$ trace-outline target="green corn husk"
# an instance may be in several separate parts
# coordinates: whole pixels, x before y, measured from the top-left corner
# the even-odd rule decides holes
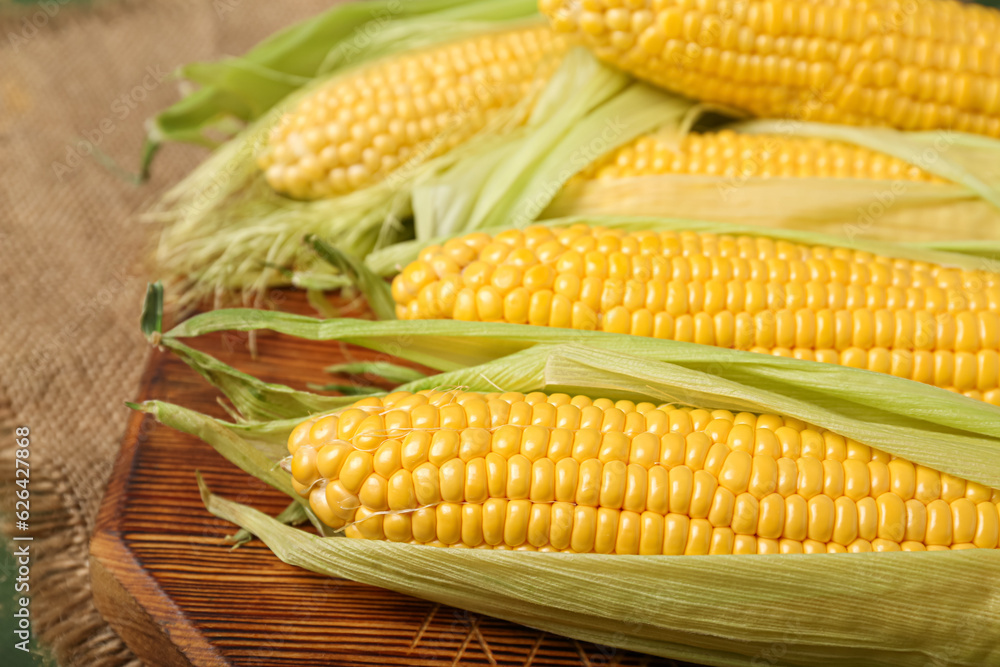
[[[384,289],[384,282],[379,277],[368,271],[363,262],[339,249],[314,235],[308,235],[305,240],[316,252],[320,258],[332,266],[342,275],[348,278],[367,298],[369,307],[376,317],[383,319],[393,319],[395,311],[391,293]]]
[[[900,241],[1000,240],[1000,145],[999,140],[958,132],[904,132],[880,128],[863,128],[786,120],[754,120],[734,123],[727,128],[739,133],[774,135],[780,137],[817,137],[866,147],[901,159],[949,181],[945,184],[891,180],[814,178],[776,178],[682,175],[645,176],[574,183],[561,191],[541,215],[542,219],[588,215],[657,215],[669,211],[674,217],[700,219],[821,232],[855,238]]]
[[[302,524],[310,520],[302,504],[293,501],[278,515],[273,519],[281,524],[293,526]],[[227,541],[233,543],[232,549],[235,549],[251,541],[255,536],[246,529],[241,528],[232,535],[226,537]],[[200,481],[201,476],[197,474]]]
[[[261,538],[283,561],[330,576],[344,577],[580,639],[713,665],[983,665],[1000,660],[1000,554],[995,550],[940,552],[749,556],[615,556],[457,550],[334,537],[319,538],[213,494],[202,484],[207,509]],[[454,342],[465,341],[464,362],[472,349],[492,361],[409,383],[400,389],[458,386],[475,391],[557,391],[642,400],[666,400],[708,407],[785,414],[872,444],[891,453],[988,485],[1000,484],[1000,409],[896,378],[845,368],[724,350],[652,340],[645,352],[634,337],[581,332],[578,344],[537,344],[505,358],[499,350],[510,337],[525,345],[530,327],[427,321],[451,331],[436,353],[441,366],[456,365]],[[229,424],[158,401],[138,406],[167,425],[198,435],[246,471],[268,481],[278,474],[274,463],[286,454],[278,432],[289,433],[297,421]],[[414,335],[400,329],[403,322],[320,322],[270,311],[254,321],[262,327],[308,337],[393,341],[409,359],[411,340],[429,349],[438,330]],[[210,330],[246,329],[246,312],[238,309],[202,315],[161,336],[169,348],[180,337]],[[262,401],[276,388],[245,376],[240,387],[230,383],[229,393],[263,390]],[[220,377],[221,361],[200,359],[213,369],[205,377]],[[936,398],[939,409],[923,413]]]
[[[358,362],[330,365],[324,370],[328,373],[353,377],[365,378],[376,376],[387,382],[395,384],[401,384],[422,379],[427,376],[416,369],[384,361],[375,362]]]
[[[685,98],[669,95],[645,84],[630,82],[595,60],[588,60],[565,85],[556,79],[544,92],[527,127],[491,149],[469,154],[451,168],[420,182],[414,189],[413,206],[417,240],[425,242],[438,236],[502,227],[521,227],[534,220],[569,179],[598,157],[653,129],[680,132],[699,116],[701,108]],[[588,102],[596,96],[608,100],[595,108],[573,110],[570,105],[578,98]],[[597,93],[602,90],[615,90],[615,94]]]
[[[971,241],[959,240],[957,241],[942,241],[918,243],[913,243],[914,246],[938,251],[962,254],[983,258],[985,266],[990,266],[989,270],[1000,271],[1000,264],[996,261],[1000,254],[1000,241]]]

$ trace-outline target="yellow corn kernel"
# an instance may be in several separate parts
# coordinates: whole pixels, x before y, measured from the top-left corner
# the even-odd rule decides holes
[[[719,484],[737,495],[747,491],[753,467],[753,456],[745,451],[736,450],[732,452],[727,456],[719,474]]]
[[[694,479],[694,475],[691,469],[685,466],[679,466],[669,470],[669,505],[671,513],[682,514],[687,515],[689,511]]]
[[[605,554],[614,552],[616,545],[620,511],[616,509],[605,508],[603,507],[597,510],[594,544],[594,551],[597,553]]]
[[[619,524],[617,530],[615,547],[614,552],[618,554],[639,554],[641,531],[641,517],[639,513],[628,511],[621,511],[619,517]]]
[[[570,547],[577,553],[586,553],[591,551],[594,546],[596,534],[597,508],[588,506],[578,505],[574,511],[574,520],[570,543]]]
[[[688,541],[690,519],[687,515],[671,513],[665,516],[662,521],[662,544],[658,546],[651,545],[649,553],[660,553],[657,548],[661,549],[664,555],[679,555],[683,554]],[[654,518],[660,515],[654,515],[650,520],[656,525],[660,525]],[[652,514],[648,512],[644,514]]]
[[[291,472],[294,479],[300,484],[306,487],[310,486],[321,477],[317,467],[317,453],[314,447],[310,445],[302,445],[297,448],[291,459]]]
[[[411,514],[411,530],[414,540],[422,544],[433,542],[437,541],[436,515],[437,517],[436,506],[422,507]]]
[[[552,546],[562,550],[570,547],[572,534],[574,525],[574,507],[571,503],[561,502],[557,502],[552,505],[550,523],[550,537],[549,541]]]
[[[462,511],[463,505],[458,503],[446,502],[442,502],[436,506],[436,521],[437,539],[441,542],[447,545],[453,545],[461,541],[462,531]]]
[[[976,529],[973,542],[977,547],[992,549],[997,547],[998,539],[1000,535],[1000,522],[996,505],[988,501],[977,503]]]
[[[961,498],[951,502],[952,516],[953,543],[958,544],[972,543],[976,531],[977,515],[977,510],[975,504],[966,498]]]
[[[451,503],[460,503],[464,501],[465,479],[465,472],[466,464],[460,458],[454,458],[443,463],[439,469],[439,479],[441,496],[443,501]]]
[[[409,542],[413,537],[410,513],[391,513],[383,516],[383,531],[387,540],[395,542]],[[440,517],[440,505],[437,513]],[[446,545],[451,543],[442,543]]]
[[[953,539],[952,509],[945,500],[937,499],[927,505],[927,518],[925,542],[927,545],[942,546],[951,546]]]

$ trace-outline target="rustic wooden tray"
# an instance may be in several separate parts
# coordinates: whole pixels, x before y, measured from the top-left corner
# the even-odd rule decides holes
[[[517,666],[680,665],[674,662],[577,641],[349,581],[327,578],[282,563],[258,540],[233,551],[223,538],[236,528],[210,515],[203,507],[195,481],[195,470],[201,471],[213,491],[275,515],[287,505],[287,498],[231,465],[206,444],[136,413],[132,416],[103,501],[91,547],[91,569],[96,606],[137,655],[150,665],[494,665]],[[332,343],[311,343],[265,332],[257,337],[258,357],[252,359],[245,334],[219,334],[190,343],[255,376],[301,388],[310,382],[330,382],[322,368],[337,361],[373,358],[373,352]],[[137,400],[158,398],[224,417],[216,391],[174,356],[157,350],[150,357]],[[280,308],[294,312],[311,312],[299,292],[282,293]],[[348,307],[344,315],[360,315]]]

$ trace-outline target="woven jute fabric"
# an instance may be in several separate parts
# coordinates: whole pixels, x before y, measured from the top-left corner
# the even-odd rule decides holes
[[[167,75],[189,61],[238,55],[278,28],[327,8],[332,0],[300,0],[294,4],[261,0],[168,0],[76,2],[54,0],[0,13],[0,438],[0,514],[12,510],[14,427],[30,427],[32,571],[32,612],[35,632],[62,665],[125,665],[139,662],[97,613],[92,601],[87,560],[88,540],[128,416],[125,401],[133,398],[148,349],[137,324],[146,279],[142,262],[154,230],[136,216],[163,189],[181,178],[206,154],[202,149],[183,146],[166,147],[155,162],[152,181],[138,186],[126,177],[137,168],[147,118],[179,98],[178,82]]]

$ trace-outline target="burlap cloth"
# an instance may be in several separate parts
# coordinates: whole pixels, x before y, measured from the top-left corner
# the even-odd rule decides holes
[[[169,0],[73,2],[48,0],[42,9],[5,3],[0,15],[0,440],[0,515],[11,511],[13,427],[27,425],[31,430],[31,530],[35,536],[32,572],[34,629],[62,665],[121,665],[139,662],[97,613],[91,598],[87,559],[88,539],[129,412],[122,402],[133,397],[147,351],[137,320],[146,278],[139,261],[152,231],[134,215],[156,194],[176,181],[205,155],[203,149],[168,146],[155,164],[152,183],[136,187],[105,166],[79,142],[86,137],[115,162],[134,172],[143,140],[145,119],[178,98],[178,83],[162,76],[185,62],[239,54],[272,31],[331,5],[331,0],[301,0],[291,3],[262,0]]]

